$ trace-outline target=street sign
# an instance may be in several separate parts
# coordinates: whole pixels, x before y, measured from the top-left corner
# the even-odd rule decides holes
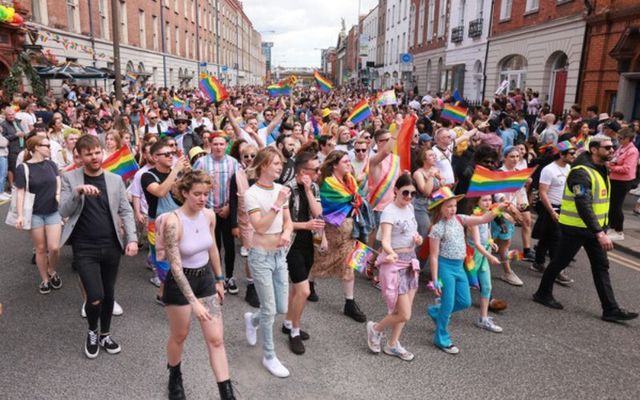
[[[226,72],[228,71],[228,67],[227,65],[223,65],[222,68],[222,72]]]
[[[408,53],[403,53],[401,54],[400,55],[400,62],[404,64],[409,64],[413,62],[413,55],[412,55]]]
[[[207,66],[207,62],[200,62],[199,64],[200,68],[206,68]]]

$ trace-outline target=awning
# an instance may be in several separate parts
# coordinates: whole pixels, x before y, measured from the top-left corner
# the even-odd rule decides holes
[[[113,73],[110,71],[105,69],[92,67],[84,67],[78,64],[70,62],[67,62],[58,66],[44,68],[40,68],[36,71],[40,77],[44,79],[100,79],[113,78]]]

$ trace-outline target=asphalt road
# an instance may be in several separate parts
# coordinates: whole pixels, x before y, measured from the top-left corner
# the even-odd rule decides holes
[[[238,398],[247,399],[576,399],[640,399],[640,320],[624,324],[610,324],[600,320],[600,308],[584,252],[568,271],[576,281],[571,288],[556,287],[555,296],[566,306],[564,311],[550,310],[530,301],[540,277],[521,262],[514,268],[525,282],[525,287],[515,288],[494,278],[494,295],[509,301],[509,308],[495,318],[505,331],[499,335],[480,330],[471,323],[479,311],[475,307],[454,315],[450,329],[454,342],[462,351],[457,357],[448,355],[432,346],[434,325],[424,312],[434,296],[422,287],[414,305],[414,316],[406,327],[401,340],[404,346],[415,354],[414,362],[406,362],[383,354],[371,355],[366,345],[365,325],[356,323],[341,314],[343,303],[339,281],[325,279],[317,284],[321,302],[308,304],[303,326],[312,336],[304,356],[296,356],[289,351],[286,337],[278,331],[283,317],[277,317],[275,331],[276,352],[292,374],[288,379],[275,379],[262,367],[260,347],[252,348],[245,343],[242,314],[251,309],[243,300],[244,284],[239,296],[228,296],[224,305],[225,337],[231,372]],[[37,292],[38,279],[35,266],[30,264],[31,246],[28,236],[2,224],[0,231],[2,262],[0,269],[0,302],[4,303],[5,313],[0,319],[0,399],[166,399],[167,372],[164,351],[168,328],[163,309],[152,300],[156,289],[147,281],[151,274],[144,266],[143,256],[122,259],[116,298],[126,311],[123,317],[114,317],[112,333],[124,350],[113,356],[102,352],[95,361],[85,358],[83,349],[87,326],[80,314],[81,301],[75,275],[70,268],[70,248],[63,249],[59,270],[64,283],[62,289],[44,297]],[[184,382],[190,399],[216,399],[218,393],[198,326],[194,322],[183,359]],[[622,266],[618,257],[611,267],[613,285],[620,304],[632,310],[640,310],[640,270]],[[370,319],[380,320],[386,309],[379,292],[360,276],[356,285],[356,298]],[[0,207],[2,219],[6,214],[7,205]]]

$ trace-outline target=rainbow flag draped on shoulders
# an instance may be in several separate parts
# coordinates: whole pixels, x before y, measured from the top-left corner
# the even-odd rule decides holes
[[[216,77],[208,75],[205,73],[200,74],[199,88],[204,96],[208,98],[210,101],[215,103],[220,102],[228,98],[229,96],[228,92]]]
[[[372,114],[367,99],[363,99],[357,103],[349,115],[346,121],[350,121],[355,124],[359,123],[367,119]]]
[[[356,271],[362,273],[366,271],[368,260],[369,262],[370,257],[374,254],[374,250],[365,244],[361,242],[356,240],[354,243],[354,247],[352,251],[349,255],[347,259],[347,265],[352,268]]]
[[[490,195],[498,193],[505,193],[516,192],[524,186],[531,175],[535,171],[536,167],[521,170],[507,171],[496,171],[490,170],[481,166],[476,166],[475,170],[470,182],[466,197],[480,197],[486,195]]]
[[[332,83],[327,79],[322,76],[318,71],[314,71],[314,78],[316,82],[319,89],[325,93],[330,93],[330,92],[333,88]]]
[[[468,110],[467,108],[454,106],[450,105],[445,105],[444,109],[441,112],[440,118],[448,120],[452,122],[461,124],[464,123]]]
[[[377,185],[369,180],[369,187],[368,200],[372,208],[375,209],[385,196],[389,190],[393,190],[393,186],[400,173],[400,157],[395,154],[390,154],[381,164],[382,168],[381,175],[383,178],[378,181]]]
[[[133,154],[128,146],[124,145],[117,151],[105,159],[103,160],[102,167],[106,170],[121,176],[123,180],[131,179],[139,169]]]
[[[342,224],[346,218],[350,215],[354,208],[359,209],[362,203],[362,199],[358,191],[358,186],[355,177],[348,173],[345,177],[345,182],[342,182],[333,176],[327,177],[323,182],[320,188],[320,196],[325,222],[338,226]]]

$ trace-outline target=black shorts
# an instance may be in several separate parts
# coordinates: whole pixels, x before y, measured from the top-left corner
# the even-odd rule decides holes
[[[8,171],[13,173],[14,175],[16,171],[18,154],[13,153],[9,153],[8,156]]]
[[[211,265],[207,265],[203,267],[195,269],[187,268],[183,269],[186,277],[196,298],[203,298],[213,296],[216,292],[215,287],[215,283]],[[166,305],[188,305],[189,303],[178,286],[171,272],[169,272],[164,286],[163,301]]]
[[[313,265],[314,257],[313,244],[309,243],[308,247],[292,247],[288,253],[287,258],[287,264],[290,278],[293,284],[302,282],[308,279],[310,271]]]

